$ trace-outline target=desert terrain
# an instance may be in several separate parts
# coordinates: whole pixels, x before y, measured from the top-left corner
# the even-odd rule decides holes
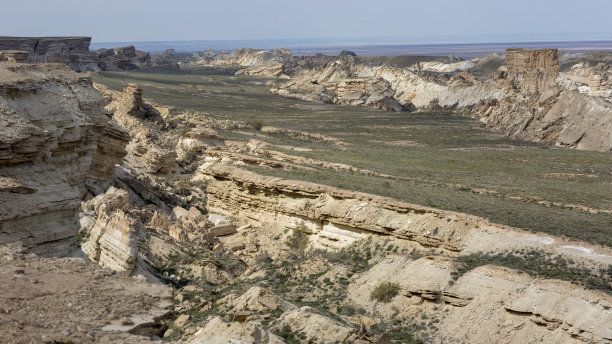
[[[612,343],[612,192],[612,56],[606,52],[570,53],[549,49],[514,49],[469,60],[450,56],[359,57],[347,50],[337,56],[295,56],[287,49],[148,53],[129,47],[89,51],[87,38],[80,37],[0,41],[0,150],[0,277],[0,343],[144,343],[160,341],[188,343]]]

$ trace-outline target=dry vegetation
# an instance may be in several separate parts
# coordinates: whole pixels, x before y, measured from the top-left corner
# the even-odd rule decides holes
[[[194,66],[192,69],[158,68],[144,71],[115,73],[108,72],[95,76],[95,80],[117,90],[129,82],[137,82],[143,89],[146,97],[160,103],[176,107],[173,111],[187,110],[204,113],[217,119],[239,120],[258,124],[251,129],[219,130],[226,138],[244,141],[255,138],[268,142],[278,152],[350,165],[356,168],[347,172],[317,167],[313,170],[259,169],[260,173],[305,180],[392,197],[404,201],[473,214],[487,218],[491,221],[610,246],[609,226],[612,221],[612,195],[605,186],[612,186],[612,174],[609,167],[612,162],[611,154],[550,148],[539,144],[512,140],[483,128],[477,121],[452,114],[428,113],[399,113],[376,111],[358,107],[307,103],[270,94],[266,89],[266,79],[251,77],[235,77],[232,70],[222,70]],[[286,135],[282,132],[260,132],[262,125],[321,134],[337,138],[348,144],[339,146],[330,142]],[[356,169],[367,169],[383,175],[365,175]],[[297,151],[286,147],[307,148]]]

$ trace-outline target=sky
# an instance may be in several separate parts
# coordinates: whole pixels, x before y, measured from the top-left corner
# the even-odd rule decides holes
[[[343,38],[401,37],[404,42],[417,39],[444,42],[451,38],[468,41],[530,40],[576,38],[612,38],[612,0],[425,0],[414,1],[410,0],[299,0],[219,0],[215,1],[175,0],[53,0],[30,0],[26,1],[0,0],[0,36],[92,36],[94,42],[209,40],[297,39],[316,38]]]

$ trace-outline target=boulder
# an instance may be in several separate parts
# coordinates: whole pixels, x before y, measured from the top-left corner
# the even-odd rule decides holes
[[[232,234],[237,233],[236,228],[233,224],[219,224],[221,225],[214,226],[209,229],[210,234],[215,237],[223,236]]]

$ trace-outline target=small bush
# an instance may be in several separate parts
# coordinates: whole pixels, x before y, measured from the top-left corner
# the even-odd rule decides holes
[[[252,121],[248,121],[247,124],[254,129],[258,131],[260,131],[263,126],[262,122],[257,120],[250,120]]]
[[[397,283],[387,282],[381,282],[371,293],[370,298],[377,301],[387,303],[389,302],[399,293],[400,287]]]
[[[296,249],[300,251],[305,251],[309,243],[309,239],[308,235],[305,231],[305,226],[302,225],[295,229],[293,231],[292,235],[287,238],[286,244],[291,248]]]

